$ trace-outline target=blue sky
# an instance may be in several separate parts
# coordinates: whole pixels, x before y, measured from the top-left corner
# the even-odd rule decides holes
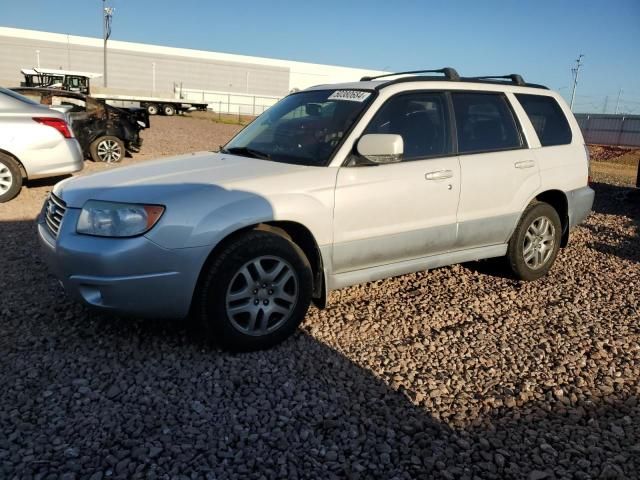
[[[640,115],[640,0],[524,1],[490,0],[436,2],[423,0],[369,1],[325,0],[321,2],[262,0],[225,1],[185,0],[178,2],[142,0],[108,0],[115,9],[112,39],[331,64],[397,71],[430,67],[453,66],[464,75],[520,72],[529,81],[546,84],[569,97],[572,65],[579,52],[585,55],[577,99],[578,111],[602,111],[607,95],[609,112],[614,108],[619,89],[623,89],[621,109]],[[101,36],[100,15],[102,4],[101,0],[63,0],[54,9],[51,0],[0,0],[0,25],[80,35]]]

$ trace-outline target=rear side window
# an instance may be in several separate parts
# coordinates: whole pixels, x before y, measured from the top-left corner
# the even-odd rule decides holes
[[[554,98],[547,96],[524,94],[517,94],[515,95],[527,114],[536,132],[542,146],[547,146],[562,145],[571,143],[572,135],[569,124],[562,110]]]
[[[366,129],[364,134],[396,134],[402,136],[404,145],[403,160],[408,161],[450,154],[452,151],[450,139],[447,103],[445,95],[441,93],[417,92],[408,94],[403,94],[393,97],[382,106]]]
[[[457,131],[458,149],[459,153],[477,153],[521,148],[523,144],[519,129],[507,100],[502,94],[484,93],[452,93]]]

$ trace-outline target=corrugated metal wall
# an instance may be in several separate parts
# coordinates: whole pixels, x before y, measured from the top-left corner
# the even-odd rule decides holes
[[[288,93],[290,72],[288,68],[247,63],[236,63],[205,59],[199,59],[169,55],[120,50],[108,48],[108,87],[123,92],[134,92],[151,96],[153,84],[153,65],[155,61],[155,95],[173,93],[173,84],[182,82],[185,88],[260,95],[281,96]],[[0,36],[0,81],[8,86],[16,86],[22,79],[19,69],[36,67],[36,50],[40,51],[40,65],[44,68],[58,68],[102,73],[103,67],[102,48],[39,40]],[[98,86],[102,86],[102,79],[93,82]]]
[[[640,115],[619,115],[597,114],[574,114],[587,144],[594,144],[616,146],[640,146]]]

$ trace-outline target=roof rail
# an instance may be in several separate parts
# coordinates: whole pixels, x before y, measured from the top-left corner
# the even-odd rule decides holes
[[[416,74],[431,73],[442,73],[447,80],[456,81],[460,80],[460,77],[458,73],[454,68],[448,67],[443,68],[434,70],[420,70],[400,72],[384,74],[376,76],[365,76],[360,79],[360,81],[369,81],[377,79],[391,76],[406,75]]]
[[[508,75],[485,76],[465,77],[464,80],[509,80],[515,85],[521,86],[525,86],[528,84],[524,80],[522,76],[518,74],[510,74]]]

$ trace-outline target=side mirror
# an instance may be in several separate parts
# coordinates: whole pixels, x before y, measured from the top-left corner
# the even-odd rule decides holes
[[[359,139],[357,146],[357,150],[358,154],[375,164],[379,164],[396,163],[402,161],[403,151],[403,139],[400,135],[394,134],[366,134]]]

